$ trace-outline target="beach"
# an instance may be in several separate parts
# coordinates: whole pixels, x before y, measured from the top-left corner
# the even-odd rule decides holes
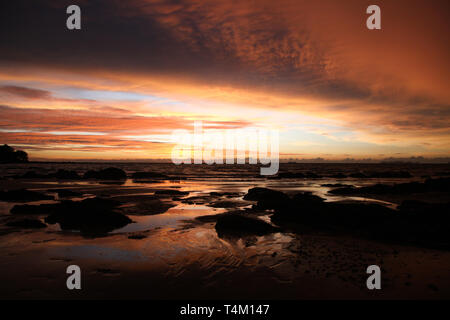
[[[393,237],[389,232],[385,238],[374,236],[371,229],[350,230],[346,225],[330,225],[325,221],[319,226],[309,221],[300,223],[283,218],[285,208],[278,208],[272,203],[250,200],[253,188],[262,188],[282,193],[291,199],[314,196],[320,198],[328,210],[329,203],[344,203],[381,206],[395,212],[405,199],[427,199],[436,205],[448,202],[448,190],[427,190],[419,196],[412,193],[357,195],[332,194],[332,190],[346,186],[366,187],[378,184],[395,185],[422,183],[427,179],[441,179],[448,171],[448,165],[367,164],[363,165],[327,164],[284,164],[278,177],[267,178],[259,176],[257,167],[243,166],[177,166],[170,164],[30,163],[17,165],[3,165],[0,191],[29,190],[50,198],[29,201],[3,199],[0,203],[0,277],[2,298],[48,299],[52,298],[173,299],[444,299],[450,297],[450,252],[444,238],[431,241],[411,241],[417,238]],[[87,211],[97,201],[115,201],[112,212],[128,218],[123,226],[116,225],[117,217],[107,215],[100,228],[92,220],[78,221],[70,220],[59,212],[62,202],[67,213],[83,203]],[[116,180],[86,179],[82,176],[89,170],[102,170],[109,167],[122,168],[127,178]],[[80,266],[82,273],[82,289],[70,291],[66,286],[66,267],[73,264]],[[366,286],[368,265],[379,265],[382,271],[382,289],[371,291]],[[237,215],[245,220],[231,230],[227,229],[228,217]],[[54,173],[61,169],[76,172],[80,177],[55,178]],[[25,219],[40,221],[44,226],[10,226]],[[287,209],[294,215],[296,206]],[[254,224],[255,218],[265,224]]]

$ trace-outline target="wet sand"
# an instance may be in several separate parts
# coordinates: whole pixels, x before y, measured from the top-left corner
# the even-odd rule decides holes
[[[353,236],[318,231],[301,233],[279,232],[261,236],[247,236],[239,238],[219,238],[213,220],[198,221],[197,217],[225,213],[238,209],[251,208],[242,199],[249,189],[256,186],[273,188],[290,194],[301,191],[311,191],[334,202],[346,197],[327,194],[333,188],[321,186],[325,184],[357,182],[325,178],[318,180],[221,179],[193,177],[183,180],[163,180],[151,183],[137,183],[129,179],[120,184],[107,184],[97,181],[51,181],[15,179],[0,180],[0,190],[26,189],[51,194],[49,189],[64,188],[81,193],[82,197],[71,197],[73,201],[96,196],[108,197],[154,195],[157,190],[176,190],[190,192],[183,196],[162,196],[163,200],[173,204],[165,213],[143,216],[129,215],[134,222],[100,237],[86,237],[75,231],[61,230],[58,224],[50,225],[43,229],[27,229],[4,226],[13,218],[9,211],[17,202],[0,202],[0,299],[89,298],[204,299],[450,299],[450,251],[368,240]],[[382,291],[369,291],[366,287],[366,267],[373,264],[382,267]],[[80,265],[82,272],[82,290],[69,291],[66,287],[66,267],[72,264]],[[270,212],[262,212],[259,218],[270,223]],[[59,199],[28,202],[28,204],[55,203]],[[385,200],[384,205],[395,207],[397,203]],[[221,209],[220,203],[237,203]],[[44,220],[45,215],[34,215],[33,218]],[[356,197],[360,200],[368,201],[377,200]],[[227,193],[217,195],[210,192]]]

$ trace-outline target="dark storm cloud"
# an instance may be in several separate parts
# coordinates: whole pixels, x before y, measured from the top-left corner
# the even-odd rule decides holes
[[[353,0],[338,6],[336,2],[325,0],[316,5],[306,1],[283,1],[279,2],[261,1],[259,5],[245,1],[209,1],[199,0],[183,1],[138,0],[122,1],[108,0],[78,1],[82,14],[82,30],[70,31],[65,26],[67,16],[65,9],[74,1],[63,0],[59,1],[41,0],[35,1],[18,0],[8,2],[2,12],[4,25],[0,47],[0,64],[14,63],[49,66],[67,69],[100,69],[187,76],[191,78],[214,83],[266,88],[294,95],[305,94],[331,99],[360,99],[378,102],[382,99],[393,102],[411,94],[403,91],[401,83],[390,95],[374,91],[363,74],[348,78],[336,75],[337,71],[345,74],[347,66],[339,66],[341,52],[358,51],[357,42],[372,41],[360,26],[365,17],[358,11],[364,9],[364,2]],[[347,47],[337,44],[328,44],[321,33],[341,32],[338,42],[347,42]],[[448,2],[432,1],[431,5],[440,8],[448,7]],[[421,9],[420,4],[413,3],[408,10]],[[357,61],[350,68],[359,68]],[[347,24],[350,29],[339,30]],[[334,21],[341,16],[342,21]]]
[[[420,140],[427,130],[436,141],[448,141],[450,99],[448,75],[450,71],[449,46],[450,1],[401,0],[395,1],[377,0],[383,11],[383,28],[379,33],[365,29],[365,9],[369,2],[361,0],[333,1],[282,0],[276,1],[181,0],[173,1],[151,0],[112,0],[76,1],[82,12],[82,30],[71,31],[66,28],[66,7],[74,2],[42,0],[32,1],[19,0],[6,3],[1,11],[0,74],[5,74],[3,92],[24,98],[33,97],[51,100],[53,96],[48,92],[25,86],[21,89],[8,83],[20,66],[24,81],[32,81],[27,78],[32,67],[39,67],[53,84],[59,81],[56,70],[67,71],[68,76],[63,85],[72,85],[72,76],[81,75],[107,81],[110,74],[118,74],[128,81],[127,90],[142,90],[151,95],[157,86],[152,83],[146,87],[147,78],[157,82],[161,74],[170,85],[160,90],[166,95],[192,94],[192,100],[213,96],[207,89],[214,87],[218,102],[236,102],[244,110],[253,107],[290,112],[294,109],[322,118],[336,119],[352,128],[380,132],[386,131],[393,136],[406,131],[405,140],[410,135]],[[178,123],[155,122],[118,110],[115,105],[94,108],[89,110],[121,115],[125,119],[121,121],[104,116],[86,112],[81,116],[56,109],[26,110],[22,117],[25,121],[4,126],[11,128],[29,123],[30,128],[37,125],[46,112],[49,120],[42,123],[56,129],[99,130],[115,130],[115,125],[124,129],[136,127],[140,129],[153,125],[170,128],[177,127]],[[57,123],[59,117],[73,117],[74,122]],[[18,115],[4,109],[10,120]],[[20,105],[14,101],[0,101],[5,104]],[[128,110],[134,111],[132,107],[122,106]],[[123,90],[117,86],[110,90]]]
[[[198,69],[208,62],[206,54],[196,52],[194,56],[182,43],[177,42],[149,16],[139,16],[127,17],[124,10],[128,10],[127,5],[120,5],[115,1],[108,1],[104,0],[80,2],[82,18],[82,29],[78,31],[71,31],[66,28],[66,20],[68,16],[65,11],[67,6],[74,1],[27,1],[19,0],[9,2],[6,8],[2,13],[6,15],[2,22],[7,26],[7,33],[4,28],[0,48],[0,56],[2,63],[17,62],[38,65],[57,66],[63,68],[98,68],[134,70],[157,70],[167,72],[178,70]]]

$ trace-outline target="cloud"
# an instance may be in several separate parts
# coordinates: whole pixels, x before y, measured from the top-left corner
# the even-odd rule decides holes
[[[365,28],[367,2],[355,0],[341,1],[323,0],[319,1],[293,0],[267,1],[190,0],[168,1],[152,0],[110,1],[103,0],[78,2],[82,9],[82,31],[69,32],[64,25],[64,9],[71,1],[18,1],[8,2],[6,10],[19,16],[7,18],[8,30],[0,46],[0,91],[9,96],[0,102],[22,108],[23,113],[14,120],[14,111],[4,110],[6,118],[0,121],[0,127],[9,129],[116,132],[159,130],[183,127],[184,121],[202,118],[220,121],[221,117],[242,125],[262,122],[281,127],[304,116],[319,118],[336,123],[347,130],[350,136],[367,142],[385,144],[413,144],[448,155],[450,95],[448,75],[450,71],[449,46],[449,2],[440,0],[424,1],[381,1],[377,3],[382,9],[382,31],[370,31]],[[61,95],[62,87],[71,92],[72,96]],[[160,101],[149,99],[151,95],[165,98]],[[76,96],[82,88],[85,94]],[[133,97],[125,102],[124,97]]]
[[[15,96],[28,99],[49,99],[51,98],[51,94],[49,91],[36,89],[17,86],[0,86],[0,92],[1,92]]]

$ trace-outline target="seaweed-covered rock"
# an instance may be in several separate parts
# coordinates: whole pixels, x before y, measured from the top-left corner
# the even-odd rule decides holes
[[[92,170],[87,171],[84,175],[85,180],[86,179],[109,180],[125,180],[127,177],[126,173],[122,169],[113,167],[108,167],[110,168],[103,169],[98,171]]]
[[[31,201],[50,200],[54,200],[54,197],[37,192],[24,189],[17,189],[19,190],[0,191],[0,201],[13,202],[26,202]]]

